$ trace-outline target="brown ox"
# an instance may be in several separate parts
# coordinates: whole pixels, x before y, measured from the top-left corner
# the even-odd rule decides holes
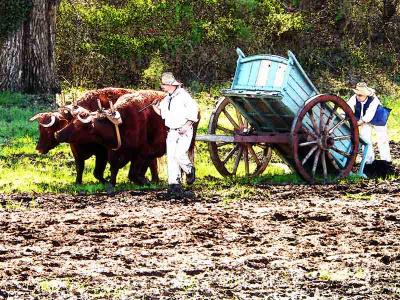
[[[100,113],[81,113],[68,125],[56,133],[56,139],[61,142],[67,142],[72,143],[83,139],[102,144],[108,149],[108,160],[110,164],[111,174],[111,184],[115,185],[118,171],[130,161],[134,164],[134,181],[139,184],[145,183],[144,173],[150,161],[165,154],[166,150],[166,139],[167,131],[163,121],[160,116],[155,113],[151,107],[142,109],[154,101],[164,99],[165,93],[157,91],[150,91],[148,90],[122,96],[115,104],[115,111],[111,110]]]
[[[95,111],[98,107],[98,100],[104,108],[109,108],[110,100],[113,104],[122,95],[133,92],[134,90],[118,88],[106,88],[88,92],[73,105],[61,107],[58,112],[53,112],[41,113],[36,115],[29,120],[37,120],[39,123],[39,138],[36,149],[41,153],[45,154],[52,149],[56,147],[59,143],[54,137],[54,133],[60,130],[68,124],[73,119],[73,115],[78,112],[76,108],[82,107],[90,111]],[[101,182],[105,182],[103,175],[107,162],[107,149],[96,143],[91,143],[84,141],[79,141],[70,145],[75,161],[77,174],[76,177],[76,183],[82,183],[82,176],[84,168],[84,162],[94,154],[96,158],[94,176]],[[150,164],[153,181],[158,181],[157,161],[155,160]],[[134,175],[131,167],[130,174],[130,178]]]

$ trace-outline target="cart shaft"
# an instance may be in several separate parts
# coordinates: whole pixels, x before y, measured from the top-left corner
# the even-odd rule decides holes
[[[196,137],[196,141],[213,142],[217,142],[240,143],[257,143],[280,144],[289,144],[289,133],[271,133],[273,134],[257,135],[236,135],[232,136],[224,135],[216,135],[212,134],[204,135],[200,135]]]

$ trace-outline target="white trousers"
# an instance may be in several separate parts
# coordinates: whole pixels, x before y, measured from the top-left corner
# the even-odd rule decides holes
[[[372,141],[372,128],[374,128],[376,133],[377,139],[378,148],[381,161],[382,160],[391,161],[391,157],[389,143],[389,139],[387,131],[387,126],[375,126],[368,123],[363,123],[359,128],[360,135],[369,145],[367,154],[366,155],[366,163],[368,164],[372,163],[375,159],[375,155],[373,146]]]
[[[192,163],[189,158],[188,153],[192,138],[193,134],[193,127],[184,134],[180,134],[177,130],[169,130],[166,141],[167,151],[168,178],[168,184],[179,184],[181,181],[181,170],[183,170],[186,174],[190,173],[192,167],[193,167]]]

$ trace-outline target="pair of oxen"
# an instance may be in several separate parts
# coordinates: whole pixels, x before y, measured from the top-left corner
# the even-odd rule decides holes
[[[29,120],[37,120],[39,124],[39,138],[36,149],[42,154],[46,154],[50,150],[63,142],[69,143],[75,160],[76,168],[76,183],[81,184],[85,161],[92,156],[96,156],[94,175],[100,182],[105,183],[104,173],[108,161],[110,165],[110,184],[115,185],[119,169],[131,162],[129,173],[129,180],[141,185],[148,182],[145,176],[146,170],[150,167],[153,181],[158,181],[157,159],[166,153],[166,143],[167,129],[161,117],[152,110],[150,103],[165,98],[165,92],[150,90],[135,90],[119,88],[106,88],[88,92],[73,104],[61,107],[57,112],[51,112],[39,113]],[[194,138],[193,138],[190,153],[193,160]]]

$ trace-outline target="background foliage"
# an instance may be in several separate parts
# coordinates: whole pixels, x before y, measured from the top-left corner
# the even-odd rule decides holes
[[[379,92],[397,94],[396,86],[400,81],[399,65],[400,59],[400,29],[399,0],[363,0],[359,1],[341,0],[293,0],[289,1],[267,0],[199,0],[195,1],[179,0],[152,1],[148,0],[62,0],[59,8],[57,40],[58,73],[65,82],[71,85],[98,86],[123,85],[145,85],[156,88],[159,73],[166,69],[173,71],[188,85],[197,90],[203,87],[230,81],[236,65],[235,47],[241,47],[245,54],[270,53],[286,56],[287,50],[294,51],[307,73],[322,91],[339,92],[348,91],[349,86],[360,80],[365,80],[375,86]]]
[[[1,0],[0,3],[0,42],[6,38],[10,34],[16,30],[22,23],[26,18],[28,14],[32,7],[32,0]]]

